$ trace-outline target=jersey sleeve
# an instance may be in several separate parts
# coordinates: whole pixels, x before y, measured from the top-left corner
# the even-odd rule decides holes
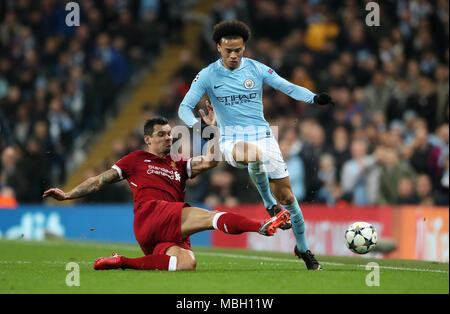
[[[182,120],[191,128],[199,121],[193,114],[193,110],[204,94],[207,90],[206,85],[207,80],[208,82],[208,74],[207,67],[197,74],[193,81],[189,90],[182,101],[178,111],[178,117]]]
[[[258,63],[259,69],[263,79],[264,83],[276,89],[297,100],[309,103],[314,103],[314,96],[317,95],[305,88],[292,83],[283,78],[277,74],[274,70],[267,66],[261,63]]]
[[[111,167],[116,170],[118,172],[121,179],[127,179],[133,174],[134,170],[135,162],[134,163],[135,158],[135,154],[131,153],[123,157],[116,163]]]

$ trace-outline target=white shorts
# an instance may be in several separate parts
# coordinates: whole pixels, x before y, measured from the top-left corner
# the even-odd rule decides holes
[[[283,158],[277,142],[273,135],[252,141],[250,140],[246,142],[257,146],[261,151],[263,155],[263,160],[269,179],[281,179],[289,176],[287,166]],[[247,164],[235,160],[233,156],[233,149],[236,144],[243,140],[237,139],[232,140],[219,141],[219,146],[226,162],[232,166],[238,168],[247,168]]]

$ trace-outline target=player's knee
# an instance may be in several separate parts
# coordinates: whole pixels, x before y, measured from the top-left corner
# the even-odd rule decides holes
[[[198,262],[194,259],[190,261],[188,265],[187,265],[189,270],[196,270],[197,263]]]
[[[177,270],[182,271],[189,271],[196,270],[197,262],[195,258],[184,256],[179,256],[177,259]]]
[[[285,205],[292,204],[295,200],[295,198],[293,194],[291,189],[286,188],[281,191],[280,191],[278,198],[279,202],[283,205]]]

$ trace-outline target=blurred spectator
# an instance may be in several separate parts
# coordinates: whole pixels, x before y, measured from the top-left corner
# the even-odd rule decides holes
[[[143,133],[139,133],[135,132],[137,133],[131,134],[129,135],[126,141],[127,142],[127,146],[126,153],[127,154],[131,152],[141,150],[145,150],[146,146],[142,135],[141,134]]]
[[[177,111],[180,103],[184,96],[181,96],[176,90],[176,86],[179,86],[185,83],[181,80],[173,82],[175,83],[164,87],[163,94],[163,98],[162,96],[158,105],[156,114],[162,116],[166,117],[170,119],[177,117]]]
[[[291,76],[291,82],[297,85],[303,86],[304,87],[310,90],[315,90],[315,85],[314,83],[307,73],[306,69],[304,67],[298,66],[300,67],[295,67]]]
[[[233,178],[232,174],[219,168],[215,168],[212,173],[210,177],[209,190],[208,196],[204,200],[206,206],[212,208],[215,206],[222,204],[226,206],[237,206],[238,202],[237,198],[232,195]]]
[[[441,178],[439,183],[439,187],[437,192],[438,196],[437,195],[436,205],[444,206],[449,204],[449,155],[447,155],[445,159],[445,167]]]
[[[101,128],[103,123],[102,117],[107,110],[110,103],[112,103],[115,95],[112,78],[105,69],[105,64],[101,58],[95,58],[92,62],[92,70],[90,74],[86,79],[87,83],[86,98],[86,103],[88,103],[87,109],[84,114],[86,121],[86,128],[93,130]]]
[[[412,110],[417,114],[425,119],[427,123],[428,131],[433,132],[437,126],[436,121],[436,116],[438,101],[437,95],[434,87],[432,83],[431,79],[425,76],[421,76],[419,79],[418,88],[411,96],[408,102],[408,110]]]
[[[20,163],[21,156],[18,148],[13,146],[7,146],[2,152],[1,157],[0,180],[0,186],[2,189],[6,187],[12,189],[14,196],[18,202],[26,201],[28,197],[28,190],[29,186],[28,179],[26,173]]]
[[[381,167],[381,171],[379,179],[379,186],[377,204],[381,205],[400,204],[405,201],[409,202],[414,201],[414,199],[408,189],[408,183],[413,185],[415,181],[415,173],[409,165],[401,163],[396,149],[391,147],[382,147]]]
[[[340,30],[338,25],[334,22],[334,17],[330,12],[323,11],[318,14],[314,20],[311,19],[306,31],[305,46],[314,51],[320,51],[330,49],[329,46],[333,39],[335,39],[338,35]]]
[[[129,67],[126,59],[123,53],[124,45],[124,39],[121,37],[116,38],[113,43],[108,34],[104,33],[100,33],[97,38],[97,45],[95,49],[93,54],[94,58],[98,58],[101,59],[107,70],[110,75],[112,75],[113,81],[116,87],[120,87],[126,81],[128,77]]]
[[[305,175],[305,183],[307,188],[307,192],[305,197],[305,201],[311,201],[315,198],[315,194],[321,188],[321,183],[318,177],[319,160],[322,153],[325,152],[326,147],[324,130],[315,120],[305,120],[300,125],[300,137],[302,141],[302,147],[300,152],[300,156],[304,163]]]
[[[29,186],[28,189],[28,202],[33,202],[37,203],[42,202],[42,192],[51,187],[50,186],[50,177],[48,172],[47,174],[47,169],[49,169],[48,161],[42,148],[39,144],[39,141],[34,137],[28,138],[24,147],[24,155],[22,161],[22,165],[26,173]]]
[[[171,118],[175,118],[174,112],[176,112],[180,102],[188,91],[190,87],[192,81],[200,70],[199,68],[194,65],[194,60],[191,51],[186,49],[181,51],[179,57],[180,65],[177,71],[174,76],[173,81],[173,86],[166,89],[166,95],[159,106],[162,111],[164,112],[163,116]]]
[[[5,116],[0,106],[0,150],[1,150],[5,147],[13,144],[14,142],[14,135],[10,127],[9,121]]]
[[[160,5],[158,0],[140,0],[139,16],[142,18],[147,14],[151,14],[156,15],[158,14],[160,9]]]
[[[14,190],[11,188],[6,186],[2,188],[0,186],[0,209],[15,209],[18,205],[18,203],[14,195]]]
[[[146,55],[152,60],[159,54],[164,42],[160,40],[164,33],[163,28],[158,21],[158,16],[154,12],[148,11],[143,15],[141,23],[137,27],[139,36],[139,40],[140,44],[135,47],[132,47],[130,51],[130,57],[131,61],[140,61],[141,58]],[[138,63],[134,62],[135,66],[139,66],[141,62]]]
[[[392,96],[392,91],[391,87],[387,83],[386,78],[382,71],[377,71],[373,74],[373,78],[371,84],[366,87],[364,91],[364,98],[362,103],[365,116],[370,117],[377,111],[385,111],[388,106],[390,100]]]
[[[432,148],[430,153],[430,157],[428,162],[430,169],[430,174],[433,181],[434,186],[437,186],[445,167],[445,162],[446,158],[449,154],[449,124],[443,124],[437,128],[434,134],[429,134],[428,140]]]
[[[334,162],[335,174],[335,178],[339,183],[341,179],[341,173],[342,167],[345,162],[351,158],[349,147],[349,141],[350,141],[347,129],[343,126],[339,126],[334,130],[333,134],[331,147],[326,150],[333,156]]]
[[[414,135],[414,139],[412,145],[413,152],[410,161],[411,165],[417,173],[431,173],[431,167],[430,163],[432,148],[428,141],[428,133],[425,127],[418,127],[415,131]]]
[[[289,176],[292,190],[297,200],[302,201],[306,195],[305,176],[305,172],[304,163],[299,154],[301,147],[300,141],[299,141],[297,136],[295,127],[290,127],[283,135],[283,139],[279,143],[280,149],[287,166],[289,172]]]
[[[204,174],[197,176],[192,179],[188,180],[186,184],[186,189],[190,192],[186,193],[185,201],[191,204],[201,203],[205,200],[209,193],[209,173],[204,173]]]
[[[373,165],[374,161],[372,159],[367,153],[367,144],[364,140],[358,139],[352,141],[350,148],[352,158],[344,163],[341,175],[341,181],[343,193],[349,195],[349,198],[352,199],[354,204],[359,205],[368,205],[367,190],[367,171],[369,167]]]
[[[397,194],[398,195],[397,204],[401,205],[416,204],[419,202],[415,193],[415,185],[414,181],[410,178],[407,177],[403,177],[398,181]]]
[[[26,139],[30,133],[31,131],[32,122],[30,118],[29,109],[27,105],[25,104],[21,104],[19,108],[17,108],[16,121],[15,120],[14,130],[14,134],[16,141],[22,145],[24,145]]]
[[[436,116],[436,120],[437,126],[447,122],[448,124],[448,119],[449,91],[449,70],[448,65],[440,64],[436,67],[434,78],[436,81],[437,103]]]
[[[403,114],[408,108],[408,101],[410,100],[411,90],[410,84],[406,78],[401,77],[397,80],[392,94],[386,109],[386,115],[388,121],[397,120],[402,120]]]
[[[433,192],[433,190],[432,183],[430,178],[427,174],[423,173],[424,174],[419,174],[417,178],[416,188],[416,192],[418,199],[418,203],[422,205],[434,206],[435,204],[435,196]]]
[[[240,20],[245,22],[249,22],[248,14],[249,12],[247,6],[246,1],[238,0],[219,0],[213,9],[211,16],[212,20],[212,26],[224,20]]]
[[[186,49],[185,49],[180,52],[179,57],[180,65],[175,75],[175,78],[179,78],[188,85],[185,89],[186,89],[184,93],[180,96],[184,96],[185,92],[186,93],[190,86],[190,84],[200,70],[197,66],[194,65],[194,60],[192,54],[192,52]]]
[[[336,205],[343,195],[342,193],[342,189],[336,177],[336,170],[334,160],[332,155],[328,154],[323,154],[320,159],[318,178],[322,181],[322,186],[318,192],[316,201],[319,203],[325,203],[328,205],[332,206]]]
[[[112,148],[113,154],[112,159],[114,160],[118,160],[127,154],[127,149],[125,141],[122,139],[115,139],[114,141],[113,139]]]

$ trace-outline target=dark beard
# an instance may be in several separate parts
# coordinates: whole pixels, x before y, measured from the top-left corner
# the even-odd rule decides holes
[[[170,153],[171,149],[171,147],[166,149],[163,151],[163,154],[166,155]]]

